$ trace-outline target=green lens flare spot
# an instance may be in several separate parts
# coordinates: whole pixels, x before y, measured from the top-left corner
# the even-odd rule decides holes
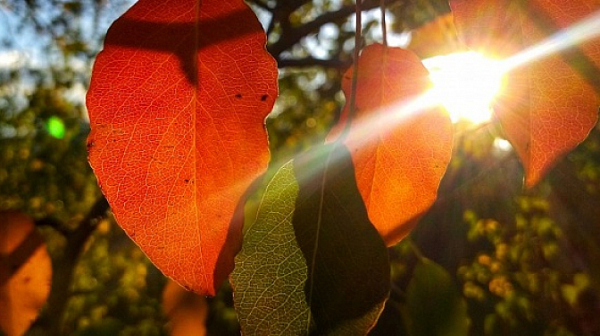
[[[59,139],[63,139],[65,135],[65,131],[66,132],[64,123],[60,118],[53,116],[48,119],[48,120],[46,124],[46,127],[50,135],[54,137]]]

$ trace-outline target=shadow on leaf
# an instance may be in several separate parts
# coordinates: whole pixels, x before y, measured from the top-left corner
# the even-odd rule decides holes
[[[153,22],[131,17],[131,12],[115,21],[107,34],[111,37],[105,41],[105,46],[115,46],[143,50],[148,50],[171,53],[179,58],[182,70],[188,80],[195,85],[199,84],[198,71],[199,63],[198,54],[201,50],[211,46],[217,46],[221,43],[228,41],[235,42],[242,37],[262,33],[260,26],[247,21],[254,18],[248,15],[247,11],[235,11],[224,15],[212,18],[199,17],[197,22]],[[111,30],[120,32],[111,34]]]
[[[308,278],[304,289],[307,302],[312,313],[313,334],[355,334],[358,329],[369,330],[374,320],[369,319],[379,315],[389,292],[390,270],[386,247],[378,233],[369,220],[365,206],[356,185],[353,163],[347,148],[339,143],[320,147],[294,160],[294,171],[299,187],[299,191],[293,216],[293,225],[297,241],[308,266]],[[367,325],[357,328],[362,322]]]

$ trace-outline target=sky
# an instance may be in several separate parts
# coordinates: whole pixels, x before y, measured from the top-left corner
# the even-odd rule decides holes
[[[24,27],[19,27],[19,23],[23,20],[23,10],[11,8],[6,1],[0,0],[0,41],[9,42],[8,46],[4,43],[0,44],[0,69],[4,69],[25,66],[35,68],[45,66],[47,62],[53,61],[52,55],[45,54],[41,49],[42,44],[50,42],[51,36],[37,34],[33,25],[29,20]],[[109,0],[103,8],[102,17],[97,21],[93,21],[91,15],[83,16],[81,24],[84,36],[90,36],[90,43],[94,43],[92,36],[98,32],[106,32],[108,26],[130,6],[133,4],[134,0]],[[45,6],[49,8],[43,8],[36,13],[36,19],[43,24],[51,20],[51,14],[56,14],[57,8]],[[75,64],[75,66],[80,66],[83,64]]]
[[[23,20],[23,10],[11,8],[6,1],[0,0],[0,71],[19,69],[23,68],[32,69],[42,69],[53,63],[61,64],[59,54],[53,55],[44,51],[43,46],[51,43],[51,36],[36,34],[34,26],[29,20],[24,27],[19,27],[19,23]],[[90,43],[94,43],[91,37],[98,32],[105,32],[111,23],[129,7],[135,1],[131,0],[112,0],[107,2],[103,12],[103,16],[97,21],[93,21],[91,15],[84,16],[81,24],[85,36],[90,36]],[[66,94],[66,98],[72,102],[84,105],[87,83],[74,83],[72,88]],[[70,62],[70,67],[79,73],[86,73],[90,71],[91,67],[87,60],[72,58]],[[42,23],[50,21],[50,13],[57,8],[44,8],[38,10],[36,19]],[[20,84],[20,92],[26,92],[30,91],[33,83],[23,80]],[[83,117],[88,117],[86,112]],[[98,45],[103,41],[97,41]]]

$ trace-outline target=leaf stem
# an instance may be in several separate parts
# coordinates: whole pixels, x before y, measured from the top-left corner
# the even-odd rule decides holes
[[[355,41],[354,58],[353,62],[352,79],[350,97],[349,108],[346,123],[343,131],[338,139],[340,142],[344,140],[349,132],[351,124],[356,114],[356,102],[357,86],[359,66],[359,58],[361,46],[362,24],[362,13],[361,6],[362,0],[356,0],[355,15],[356,13]]]
[[[386,11],[385,0],[380,0],[381,20],[382,35],[382,39],[383,45],[387,47],[388,46],[387,37],[387,32],[386,15]]]
[[[408,239],[408,244],[411,249],[417,258],[421,261],[427,259],[423,254],[418,246],[411,240],[413,239]]]

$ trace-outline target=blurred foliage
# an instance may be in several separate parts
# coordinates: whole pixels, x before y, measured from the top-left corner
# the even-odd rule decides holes
[[[166,322],[160,306],[160,297],[166,280],[121,230],[115,229],[116,224],[110,220],[103,220],[90,238],[75,270],[71,297],[64,322],[66,328],[64,333],[82,335],[99,334],[106,335],[107,328],[118,331],[122,335],[163,335],[162,325]],[[104,324],[110,320],[110,327]]]
[[[160,304],[166,280],[110,218],[86,222],[86,217],[101,196],[86,159],[85,139],[89,128],[81,94],[87,86],[91,64],[109,24],[131,4],[132,0],[0,0],[0,30],[0,53],[19,51],[15,64],[0,68],[0,210],[20,209],[37,219],[40,232],[44,235],[56,271],[49,303],[28,334],[33,335],[167,335],[169,323]],[[410,288],[427,288],[418,267],[427,257],[448,291],[458,293],[467,306],[468,322],[470,335],[600,335],[600,267],[600,131],[597,127],[586,141],[560,163],[542,184],[531,190],[522,190],[522,168],[513,152],[498,146],[503,130],[494,122],[484,126],[456,123],[456,141],[453,159],[440,188],[439,198],[410,237],[389,250],[392,263],[393,293],[372,335],[409,335],[419,321],[426,320],[431,331],[448,316],[410,316]],[[279,162],[323,140],[346,100],[340,90],[340,76],[352,60],[354,29],[351,13],[334,17],[275,55],[282,66],[280,73],[280,97],[267,123],[274,162]],[[313,23],[320,16],[352,5],[352,1],[250,0],[269,34],[269,46],[284,42],[290,29]],[[388,7],[388,24],[398,34],[420,26],[449,11],[445,0],[395,0]],[[216,297],[208,299],[207,331],[211,335],[239,335],[230,286],[226,283]],[[381,40],[378,8],[365,13],[364,44]],[[64,127],[63,136],[55,135],[52,124]]]

